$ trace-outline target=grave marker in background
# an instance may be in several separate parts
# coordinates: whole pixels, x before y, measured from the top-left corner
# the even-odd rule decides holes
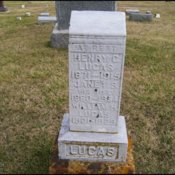
[[[129,20],[134,21],[144,22],[145,21],[149,21],[149,22],[153,20],[153,14],[151,13],[147,13],[139,12],[137,13],[130,13],[129,16]]]
[[[0,2],[0,12],[4,12],[8,10],[6,9],[8,8],[4,7],[4,4],[2,0]]]
[[[114,1],[56,1],[56,9],[57,19],[57,23],[56,23],[51,36],[51,46],[57,48],[67,48],[68,44],[68,40],[69,36],[68,35],[68,31],[70,19],[70,15],[72,10],[78,10],[80,11],[85,10],[89,10],[108,11],[115,11],[116,9],[116,2]]]

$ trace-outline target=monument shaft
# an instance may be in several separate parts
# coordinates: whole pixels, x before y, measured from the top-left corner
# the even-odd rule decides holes
[[[122,78],[123,72],[125,41],[121,42],[121,37],[118,43],[118,37],[112,40],[117,42],[114,44],[110,43],[109,38],[103,38],[103,43],[99,42],[96,36],[91,36],[90,41],[86,37],[86,42],[80,41],[78,37],[77,40],[71,34],[70,38],[69,51],[69,85],[70,87],[69,92],[70,92],[69,96],[70,102],[69,101],[70,117],[70,129],[77,131],[84,131],[107,132],[117,132],[117,123],[119,114],[121,93]]]

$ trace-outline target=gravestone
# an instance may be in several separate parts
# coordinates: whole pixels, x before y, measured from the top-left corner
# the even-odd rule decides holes
[[[48,12],[42,12],[42,14],[41,12],[39,16],[49,16],[51,14]]]
[[[138,12],[140,13],[130,13],[129,16],[129,20],[132,21],[144,22],[147,21],[149,22],[153,20],[153,14],[151,13],[144,13]]]
[[[4,12],[8,10],[6,9],[8,8],[4,7],[4,4],[2,0],[0,2],[0,12]]]
[[[38,23],[50,23],[48,22],[55,23],[56,21],[56,17],[54,16],[38,16]]]
[[[127,157],[128,140],[125,120],[124,116],[120,116],[120,107],[123,75],[125,54],[126,36],[126,21],[124,12],[87,11],[72,11],[69,32],[69,112],[64,115],[58,139],[58,155],[59,159],[63,159],[85,161],[116,162],[125,162]]]
[[[114,1],[56,1],[55,3],[56,7],[57,23],[56,23],[51,36],[51,46],[55,48],[67,48],[68,46],[68,38],[69,40],[68,31],[70,19],[70,15],[72,10],[76,10],[83,11],[81,10],[106,11],[115,11],[116,9],[116,2]]]
[[[131,13],[139,13],[141,11],[138,9],[128,9],[125,11],[127,16],[128,15]]]

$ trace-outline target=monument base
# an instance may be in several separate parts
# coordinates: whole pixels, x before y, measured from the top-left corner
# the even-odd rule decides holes
[[[58,23],[56,23],[54,27],[53,31],[51,35],[51,47],[56,48],[67,48],[68,46],[69,37],[68,30],[58,30]]]
[[[118,132],[116,133],[106,133],[86,132],[74,131],[70,131],[69,120],[69,115],[68,113],[64,115],[58,139],[59,148],[59,158],[64,159],[70,159],[86,161],[86,160],[91,161],[99,161],[120,162],[126,162],[128,141],[126,128],[125,119],[123,116],[119,116],[118,119]]]
[[[68,160],[60,159],[58,156],[58,146],[59,146],[56,138],[52,153],[51,158],[49,169],[49,174],[134,174],[135,172],[135,167],[132,150],[132,141],[129,137],[128,141],[128,145],[127,158],[126,162],[121,163],[117,162],[95,162],[97,161],[92,162],[88,161]]]

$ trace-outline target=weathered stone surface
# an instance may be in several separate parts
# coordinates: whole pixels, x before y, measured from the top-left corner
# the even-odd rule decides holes
[[[97,161],[99,162],[93,161],[83,161],[75,160],[59,159],[58,154],[58,146],[57,138],[56,138],[52,153],[51,158],[49,169],[49,174],[134,174],[135,172],[135,165],[133,155],[133,151],[131,138],[128,139],[128,145],[127,158],[126,162],[118,163],[120,162],[105,162]]]
[[[58,29],[62,30],[63,29],[68,29],[69,27],[71,11],[76,10],[80,11],[84,10],[88,10],[95,11],[93,10],[100,11],[112,11],[116,10],[115,1],[56,1],[56,9],[58,25]]]
[[[84,160],[105,161],[122,162],[126,161],[127,147],[128,142],[126,128],[125,120],[123,116],[120,116],[118,122],[118,133],[114,134],[104,133],[80,132],[74,132],[70,131],[69,124],[69,114],[65,114],[64,117],[61,127],[61,128],[58,140],[59,146],[59,158],[64,159]]]
[[[118,2],[112,1],[72,1],[56,1],[56,6],[57,20],[57,24],[56,24],[52,33],[51,40],[51,46],[55,48],[58,48],[64,46],[64,48],[66,48],[68,47],[68,31],[70,20],[70,15],[72,10],[81,10],[79,11],[86,10],[105,11],[115,11],[117,7],[116,4]],[[67,30],[67,34],[63,35],[65,36],[63,37],[62,33]],[[63,42],[62,38],[64,38],[64,43],[63,45],[62,42]],[[56,43],[57,41],[58,43],[58,44]],[[60,41],[59,39],[60,37]],[[59,36],[60,35],[62,36]]]
[[[69,37],[68,30],[58,30],[57,27],[57,23],[56,23],[52,33],[51,37],[50,41],[51,39],[51,46],[54,48],[66,48],[68,45]]]
[[[70,36],[69,45],[69,84],[70,98],[69,102],[70,118],[70,130],[77,131],[109,132],[117,132],[117,125],[120,107],[121,89],[123,73],[125,50],[126,29],[125,18],[125,13],[121,12],[112,12],[90,11],[72,11],[71,22],[69,33],[69,38]]]
[[[127,16],[128,15],[131,13],[139,13],[141,11],[137,9],[128,9],[125,11]]]
[[[110,162],[125,162],[126,160],[128,143],[125,119],[123,116],[119,116],[122,85],[125,53],[126,31],[125,12],[88,11],[72,11],[69,33],[69,114],[65,114],[58,139],[59,145],[59,158],[62,159],[87,161]]]
[[[144,22],[145,21],[152,21],[153,17],[153,14],[148,13],[150,14],[144,13],[130,13],[129,16],[129,20],[134,21]]]
[[[38,16],[38,21],[39,23],[43,23],[54,22],[55,24],[56,20],[56,17],[54,16]]]

